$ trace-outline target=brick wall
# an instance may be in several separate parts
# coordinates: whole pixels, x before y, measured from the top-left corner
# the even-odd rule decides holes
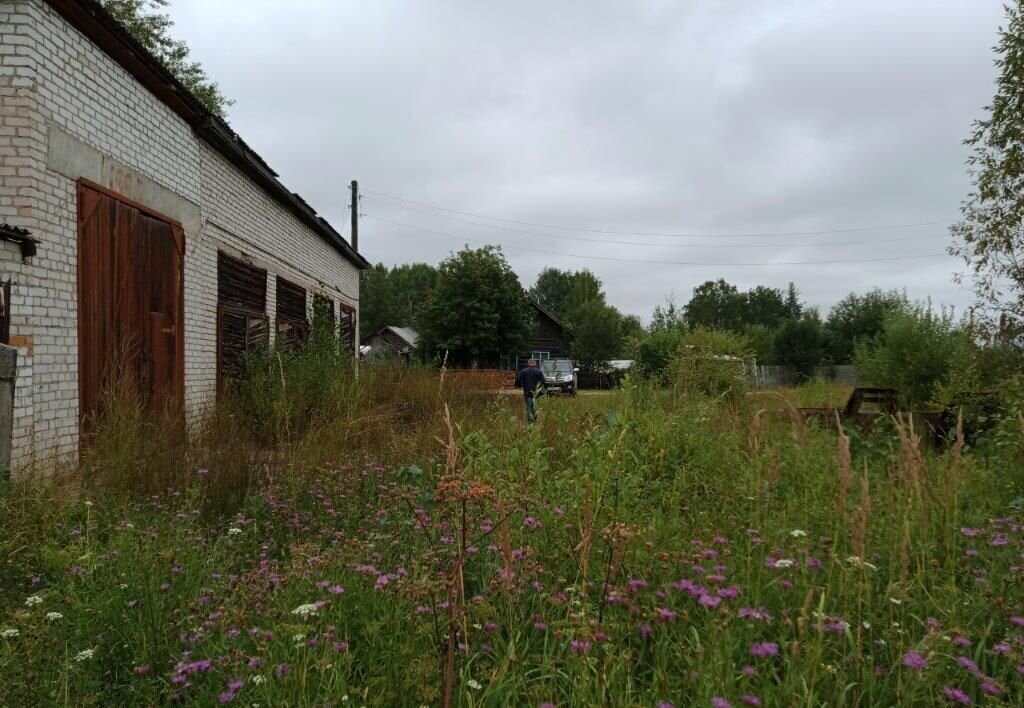
[[[12,338],[19,343],[20,363],[16,407],[14,451],[16,466],[74,454],[78,444],[77,275],[77,178],[85,177],[178,219],[185,225],[185,372],[188,410],[198,413],[215,398],[216,254],[219,248],[256,261],[272,275],[280,273],[314,291],[358,307],[358,272],[353,266],[196,136],[187,124],[41,0],[0,0],[0,221],[27,228],[42,242],[32,263],[21,263],[19,249],[0,243],[0,278],[12,277]],[[70,136],[59,143],[79,145],[83,154],[98,156],[92,161],[101,176],[76,171],[76,161],[53,153],[57,132]],[[274,307],[273,277],[269,278],[268,308]],[[160,205],[146,201],[159,195]]]

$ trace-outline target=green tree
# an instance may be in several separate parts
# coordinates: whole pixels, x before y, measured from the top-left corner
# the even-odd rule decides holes
[[[619,350],[613,358],[618,358],[627,359],[631,358],[637,344],[646,334],[644,327],[640,318],[635,315],[622,315],[620,325],[620,345]]]
[[[683,312],[676,306],[674,298],[670,295],[666,300],[665,304],[656,306],[652,315],[652,321],[650,327],[651,332],[659,331],[669,329],[678,329],[684,327],[685,325]]]
[[[784,322],[774,336],[774,359],[777,364],[792,367],[796,369],[799,380],[804,381],[813,376],[814,370],[822,360],[824,340],[820,318],[815,310],[808,310],[798,319],[789,319]]]
[[[1024,317],[1024,170],[1024,110],[1024,0],[1016,0],[1006,5],[1007,24],[999,30],[995,64],[999,71],[995,95],[990,106],[985,107],[989,118],[975,121],[972,133],[964,142],[973,149],[966,165],[975,187],[961,206],[962,219],[950,229],[955,240],[949,251],[963,259],[968,266],[976,295],[984,308],[1011,312]]]
[[[803,314],[804,306],[800,299],[800,294],[794,283],[790,281],[784,303],[784,307],[786,312],[786,317],[790,319],[797,319]]]
[[[169,5],[169,0],[102,0],[103,6],[144,48],[164,65],[172,75],[176,78],[213,114],[224,118],[227,109],[234,103],[222,94],[217,84],[209,78],[200,64],[191,60],[189,47],[184,41],[172,39],[170,32],[174,24],[167,13],[161,11]]]
[[[964,354],[973,344],[970,334],[956,325],[951,314],[947,312],[936,312],[929,307],[919,305],[911,308],[891,311],[886,314],[883,330],[871,340],[861,340],[856,347],[855,360],[860,376],[873,385],[893,388],[898,391],[903,405],[912,408],[924,406],[932,399],[947,380],[955,362],[962,361]]]
[[[364,338],[388,325],[403,326],[414,326],[417,316],[437,277],[437,269],[433,266],[423,263],[404,264],[390,269],[379,263],[360,273],[360,337]]]
[[[833,306],[824,325],[827,358],[831,364],[847,364],[852,362],[857,343],[862,340],[875,338],[883,329],[886,317],[891,312],[908,309],[910,305],[905,294],[896,290],[884,291],[877,288],[863,295],[851,293]]]
[[[783,320],[791,316],[780,290],[763,286],[756,286],[743,294],[743,305],[741,317],[744,325],[760,325],[770,329],[777,327]]]
[[[716,281],[708,281],[695,288],[691,299],[684,308],[684,315],[687,326],[691,328],[701,327],[711,329],[738,331],[743,325],[744,299],[736,287],[720,279]]]
[[[776,331],[762,324],[754,324],[745,327],[742,333],[749,343],[749,347],[758,364],[773,365],[777,363],[775,357],[775,339]]]
[[[424,353],[437,361],[447,353],[450,364],[462,367],[498,365],[503,355],[519,350],[535,327],[534,312],[516,275],[508,264],[499,247],[488,246],[474,250],[466,248],[443,261],[439,267],[436,282],[421,310],[417,323]]]
[[[606,298],[601,281],[590,271],[585,269],[571,274],[571,285],[562,306],[561,317],[571,321],[575,310],[587,304],[594,302],[605,304]]]
[[[622,350],[622,316],[616,309],[595,298],[577,306],[571,311],[567,323],[571,332],[570,349],[572,357],[582,370],[592,372],[600,370],[608,361],[617,357]]]
[[[666,327],[657,329],[653,329],[642,339],[637,343],[634,355],[634,371],[638,374],[663,384],[667,382],[669,373],[668,368],[682,343],[686,331],[680,327]]]
[[[535,283],[530,289],[529,294],[543,308],[557,317],[562,318],[565,301],[573,285],[573,273],[555,268],[547,267],[539,274]]]

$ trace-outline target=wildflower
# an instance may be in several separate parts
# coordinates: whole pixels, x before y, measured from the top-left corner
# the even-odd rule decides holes
[[[744,665],[741,669],[741,673],[748,678],[754,678],[759,674],[756,668],[750,665]]]
[[[290,670],[290,665],[286,663],[276,665],[274,671],[275,675],[279,680],[288,674]]]
[[[334,585],[328,588],[328,592],[333,595],[340,595],[345,592],[345,588],[338,585]]]
[[[1008,536],[1004,533],[1000,533],[995,536],[990,542],[990,546],[1003,546],[1008,545],[1010,541]]]
[[[712,708],[731,708],[731,704],[725,698],[716,696],[712,698],[711,702]]]
[[[334,644],[334,650],[339,653],[346,653],[349,649],[349,643],[346,641],[339,641]]]
[[[971,705],[971,698],[964,692],[957,688],[947,686],[942,689],[942,694],[948,701],[965,705]]]
[[[740,595],[741,591],[739,586],[734,585],[732,586],[720,588],[717,593],[719,597],[726,599],[734,599]]]
[[[231,536],[238,535],[243,533],[242,529],[236,527],[232,527],[227,530],[227,535]]]
[[[133,674],[137,676],[145,676],[151,674],[151,668],[148,666],[137,666],[133,668]]]
[[[1012,616],[1009,621],[1016,626],[1020,627],[1024,627],[1024,616]]]
[[[265,682],[265,678],[261,675],[255,675],[250,678],[250,682],[255,685],[261,685]]]
[[[741,696],[741,700],[744,704],[752,706],[761,706],[762,704],[761,700],[757,697],[749,694]]]
[[[984,531],[982,529],[972,528],[961,528],[960,531],[963,536],[970,538],[978,537],[984,535]]]
[[[46,614],[45,619],[48,621],[55,621],[63,619],[63,615],[58,612],[50,612]]]
[[[889,599],[891,603],[897,605],[901,605],[903,601],[897,598],[891,597]]]
[[[928,660],[915,650],[911,650],[906,653],[903,659],[903,664],[916,671],[919,671],[928,666]]]
[[[540,704],[539,704],[538,708],[556,708],[555,704],[551,702],[544,702]]]
[[[768,622],[772,621],[773,617],[765,608],[739,608],[738,615],[740,618],[758,620]]]
[[[247,666],[251,669],[256,669],[260,668],[262,664],[262,660],[257,657],[252,657],[247,661]]]
[[[26,598],[24,605],[30,607],[43,603],[43,599],[37,595],[33,595]]]
[[[542,522],[534,517],[528,516],[523,519],[523,526],[529,528],[534,529],[538,529],[543,526]]]
[[[20,630],[13,628],[8,628],[0,631],[0,638],[7,639],[17,638],[20,634]]]
[[[1009,643],[1001,642],[993,645],[993,652],[997,654],[1006,655],[1012,653],[1012,648]]]
[[[570,650],[572,654],[580,654],[587,653],[591,647],[590,641],[579,639],[575,639],[571,641]]]
[[[963,635],[957,634],[952,641],[954,645],[962,647],[969,647],[972,645],[972,641],[968,638]]]
[[[958,656],[956,659],[957,664],[973,674],[977,674],[979,671],[977,664],[966,656]]]
[[[87,649],[80,652],[74,657],[74,661],[78,662],[82,662],[92,658],[94,655],[94,649]]]
[[[482,685],[474,679],[470,679],[466,682],[468,687],[474,690],[480,690],[482,687]]]
[[[704,606],[710,608],[715,608],[719,606],[721,602],[721,598],[719,597],[708,595],[701,595],[699,602]]]
[[[658,708],[675,708],[674,704],[668,701],[659,701],[658,706]]]
[[[301,643],[306,637],[306,635],[301,633],[293,635],[292,640],[295,644]]]
[[[790,532],[790,536],[797,538],[806,537],[807,535],[806,531],[799,529],[795,529]]]
[[[655,613],[659,619],[665,621],[670,622],[675,620],[677,615],[674,611],[664,608],[659,607],[655,609]]]
[[[776,643],[769,642],[767,643],[756,643],[751,645],[749,649],[752,656],[760,658],[779,656],[779,645]]]
[[[292,611],[292,614],[301,616],[302,617],[306,617],[316,614],[318,609],[316,604],[308,603],[299,606]]]
[[[876,566],[870,563],[865,561],[858,556],[851,556],[847,558],[847,563],[856,567],[867,568],[871,570],[875,570],[878,568]]]
[[[652,629],[650,625],[646,623],[641,623],[637,625],[637,630],[641,637],[646,639],[652,635]]]
[[[772,567],[776,569],[786,569],[792,567],[796,562],[792,559],[785,558],[783,559],[779,559],[774,561],[769,567]]]
[[[1000,686],[990,679],[985,679],[980,685],[981,690],[988,695],[997,696],[1002,694],[1003,690]]]

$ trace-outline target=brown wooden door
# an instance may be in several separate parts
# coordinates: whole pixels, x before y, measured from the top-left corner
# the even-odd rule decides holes
[[[139,206],[87,184],[79,186],[79,233],[78,256],[80,416],[87,430],[100,408],[106,391],[117,380],[134,385],[146,406],[153,411],[182,410],[184,397],[183,333],[183,270],[184,238],[180,226]]]

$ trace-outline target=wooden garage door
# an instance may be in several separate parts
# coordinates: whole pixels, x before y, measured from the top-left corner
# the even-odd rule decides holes
[[[78,260],[80,417],[87,431],[100,409],[105,390],[120,377],[136,386],[146,406],[152,411],[183,410],[184,392],[183,272],[184,236],[180,225],[135,203],[120,198],[92,184],[79,185],[79,227]]]

